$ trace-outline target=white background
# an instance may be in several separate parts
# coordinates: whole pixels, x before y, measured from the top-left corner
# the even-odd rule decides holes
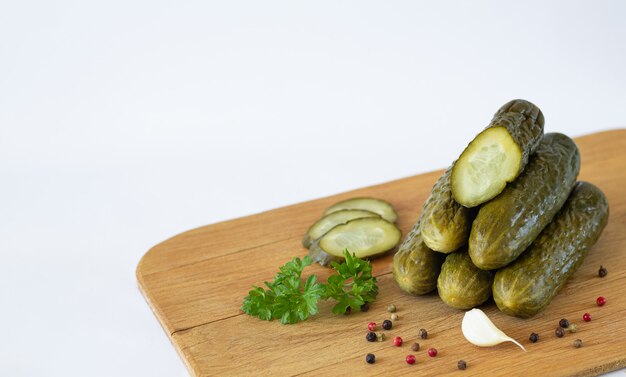
[[[135,270],[138,260],[152,245],[190,228],[447,166],[478,131],[487,124],[498,107],[513,98],[526,98],[543,108],[547,130],[575,135],[626,126],[626,2],[620,1],[430,1],[426,2],[268,1],[165,2],[161,1],[0,1],[0,324],[0,374],[4,376],[186,376],[185,368],[136,287]]]

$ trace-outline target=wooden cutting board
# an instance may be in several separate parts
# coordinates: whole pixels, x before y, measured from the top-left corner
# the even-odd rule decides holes
[[[608,226],[584,263],[548,308],[534,318],[526,320],[509,317],[499,312],[492,301],[481,307],[500,328],[526,346],[526,353],[509,343],[490,348],[478,348],[467,342],[461,334],[460,323],[464,312],[447,307],[435,293],[418,298],[404,293],[395,285],[391,271],[392,254],[373,261],[380,288],[379,297],[369,311],[345,316],[332,315],[330,302],[322,304],[319,315],[296,325],[281,325],[278,321],[267,322],[242,314],[239,307],[251,287],[272,279],[279,266],[297,256],[307,255],[300,241],[308,226],[318,219],[326,207],[340,200],[357,196],[371,196],[385,199],[394,205],[399,215],[398,225],[406,235],[419,216],[423,202],[441,171],[432,172],[198,228],[178,235],[155,246],[144,255],[137,268],[138,286],[193,376],[226,375],[401,375],[440,376],[444,375],[483,376],[590,376],[626,367],[626,130],[614,130],[576,138],[582,157],[582,168],[578,179],[590,181],[605,191],[610,204],[610,216]],[[399,317],[384,342],[368,343],[365,339],[367,322],[380,323],[391,316],[385,311],[389,302],[397,305]],[[557,339],[553,333],[561,317],[578,324],[579,332]],[[307,270],[325,281],[330,271],[315,265]],[[407,354],[416,354],[417,363],[411,366],[403,362]],[[376,365],[365,364],[366,353],[376,353]],[[527,339],[532,331],[540,334],[539,343],[531,344]],[[405,343],[399,348],[392,345],[392,336],[401,336]],[[597,272],[601,264],[608,268],[608,276],[599,279]],[[416,339],[420,328],[428,329],[429,337],[425,340]],[[608,301],[604,307],[596,307],[596,297],[603,295]],[[464,359],[469,366],[464,372],[457,369],[458,359]],[[430,346],[440,351],[435,358],[428,357],[426,351]],[[412,353],[409,345],[418,340],[422,349]],[[584,312],[591,313],[593,320],[587,324],[581,320]],[[583,339],[584,347],[577,349],[572,346],[576,338]]]

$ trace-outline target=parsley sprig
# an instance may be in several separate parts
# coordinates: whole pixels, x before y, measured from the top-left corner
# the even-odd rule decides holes
[[[344,255],[345,261],[341,263],[333,262],[332,267],[336,273],[328,278],[327,284],[318,283],[316,275],[311,275],[302,283],[302,273],[304,268],[312,264],[311,258],[306,256],[302,259],[296,258],[282,266],[272,282],[265,282],[266,289],[255,286],[244,299],[242,309],[244,313],[266,320],[280,319],[282,324],[292,324],[305,320],[310,316],[318,313],[318,304],[320,300],[334,299],[338,303],[332,308],[333,313],[342,314],[347,313],[348,307],[352,311],[360,311],[362,304],[374,301],[378,293],[376,278],[372,276],[372,266],[368,261],[362,260],[345,250]]]

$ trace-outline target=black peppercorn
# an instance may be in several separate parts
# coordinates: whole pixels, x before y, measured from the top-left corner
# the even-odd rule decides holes
[[[383,329],[388,330],[390,330],[392,327],[392,322],[389,320],[384,320],[382,324]]]
[[[529,338],[530,342],[535,343],[538,341],[539,337],[539,335],[538,334],[533,332],[534,333],[531,333]]]
[[[459,360],[457,364],[459,370],[465,370],[467,367],[467,363],[463,360]]]
[[[603,277],[605,277],[608,273],[607,269],[601,265],[598,271],[598,276],[602,278]]]
[[[569,321],[566,319],[564,318],[559,321],[559,326],[563,328],[564,328],[564,329],[569,327]]]
[[[415,342],[411,345],[411,350],[415,352],[419,351],[420,347],[419,343]]]
[[[366,336],[367,341],[372,342],[378,341],[377,340],[378,338],[375,332],[368,332]]]
[[[555,335],[560,338],[564,336],[564,330],[561,326],[557,327],[555,331]]]
[[[574,342],[574,346],[575,348],[579,348],[583,346],[583,343],[581,339],[576,339]]]
[[[361,305],[360,309],[362,312],[366,312],[368,311],[370,307],[369,302],[368,304],[367,302],[362,305]]]
[[[376,358],[374,354],[369,353],[369,354],[366,355],[366,362],[369,364],[374,364],[376,360]]]
[[[348,315],[351,314],[351,307],[349,306],[347,307],[346,308],[344,314],[344,315]]]
[[[418,334],[421,339],[426,339],[428,338],[428,334],[426,330],[422,328],[423,329],[420,329]]]

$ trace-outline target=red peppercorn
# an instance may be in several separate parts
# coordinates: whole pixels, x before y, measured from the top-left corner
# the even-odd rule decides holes
[[[437,350],[434,348],[429,348],[428,351],[428,355],[431,357],[435,357],[437,354]]]
[[[376,329],[376,323],[374,322],[369,322],[367,326],[369,331],[375,331]]]
[[[401,337],[394,337],[393,342],[394,346],[398,346],[398,347],[402,345],[403,341]]]
[[[407,355],[405,361],[406,359],[406,363],[411,365],[415,363],[416,359],[417,358],[413,355]]]
[[[584,313],[583,318],[584,321],[586,322],[590,322],[591,320],[592,319],[590,314],[588,313]]]
[[[596,301],[598,306],[603,306],[606,304],[606,300],[605,297],[601,296],[599,297],[598,297]]]

